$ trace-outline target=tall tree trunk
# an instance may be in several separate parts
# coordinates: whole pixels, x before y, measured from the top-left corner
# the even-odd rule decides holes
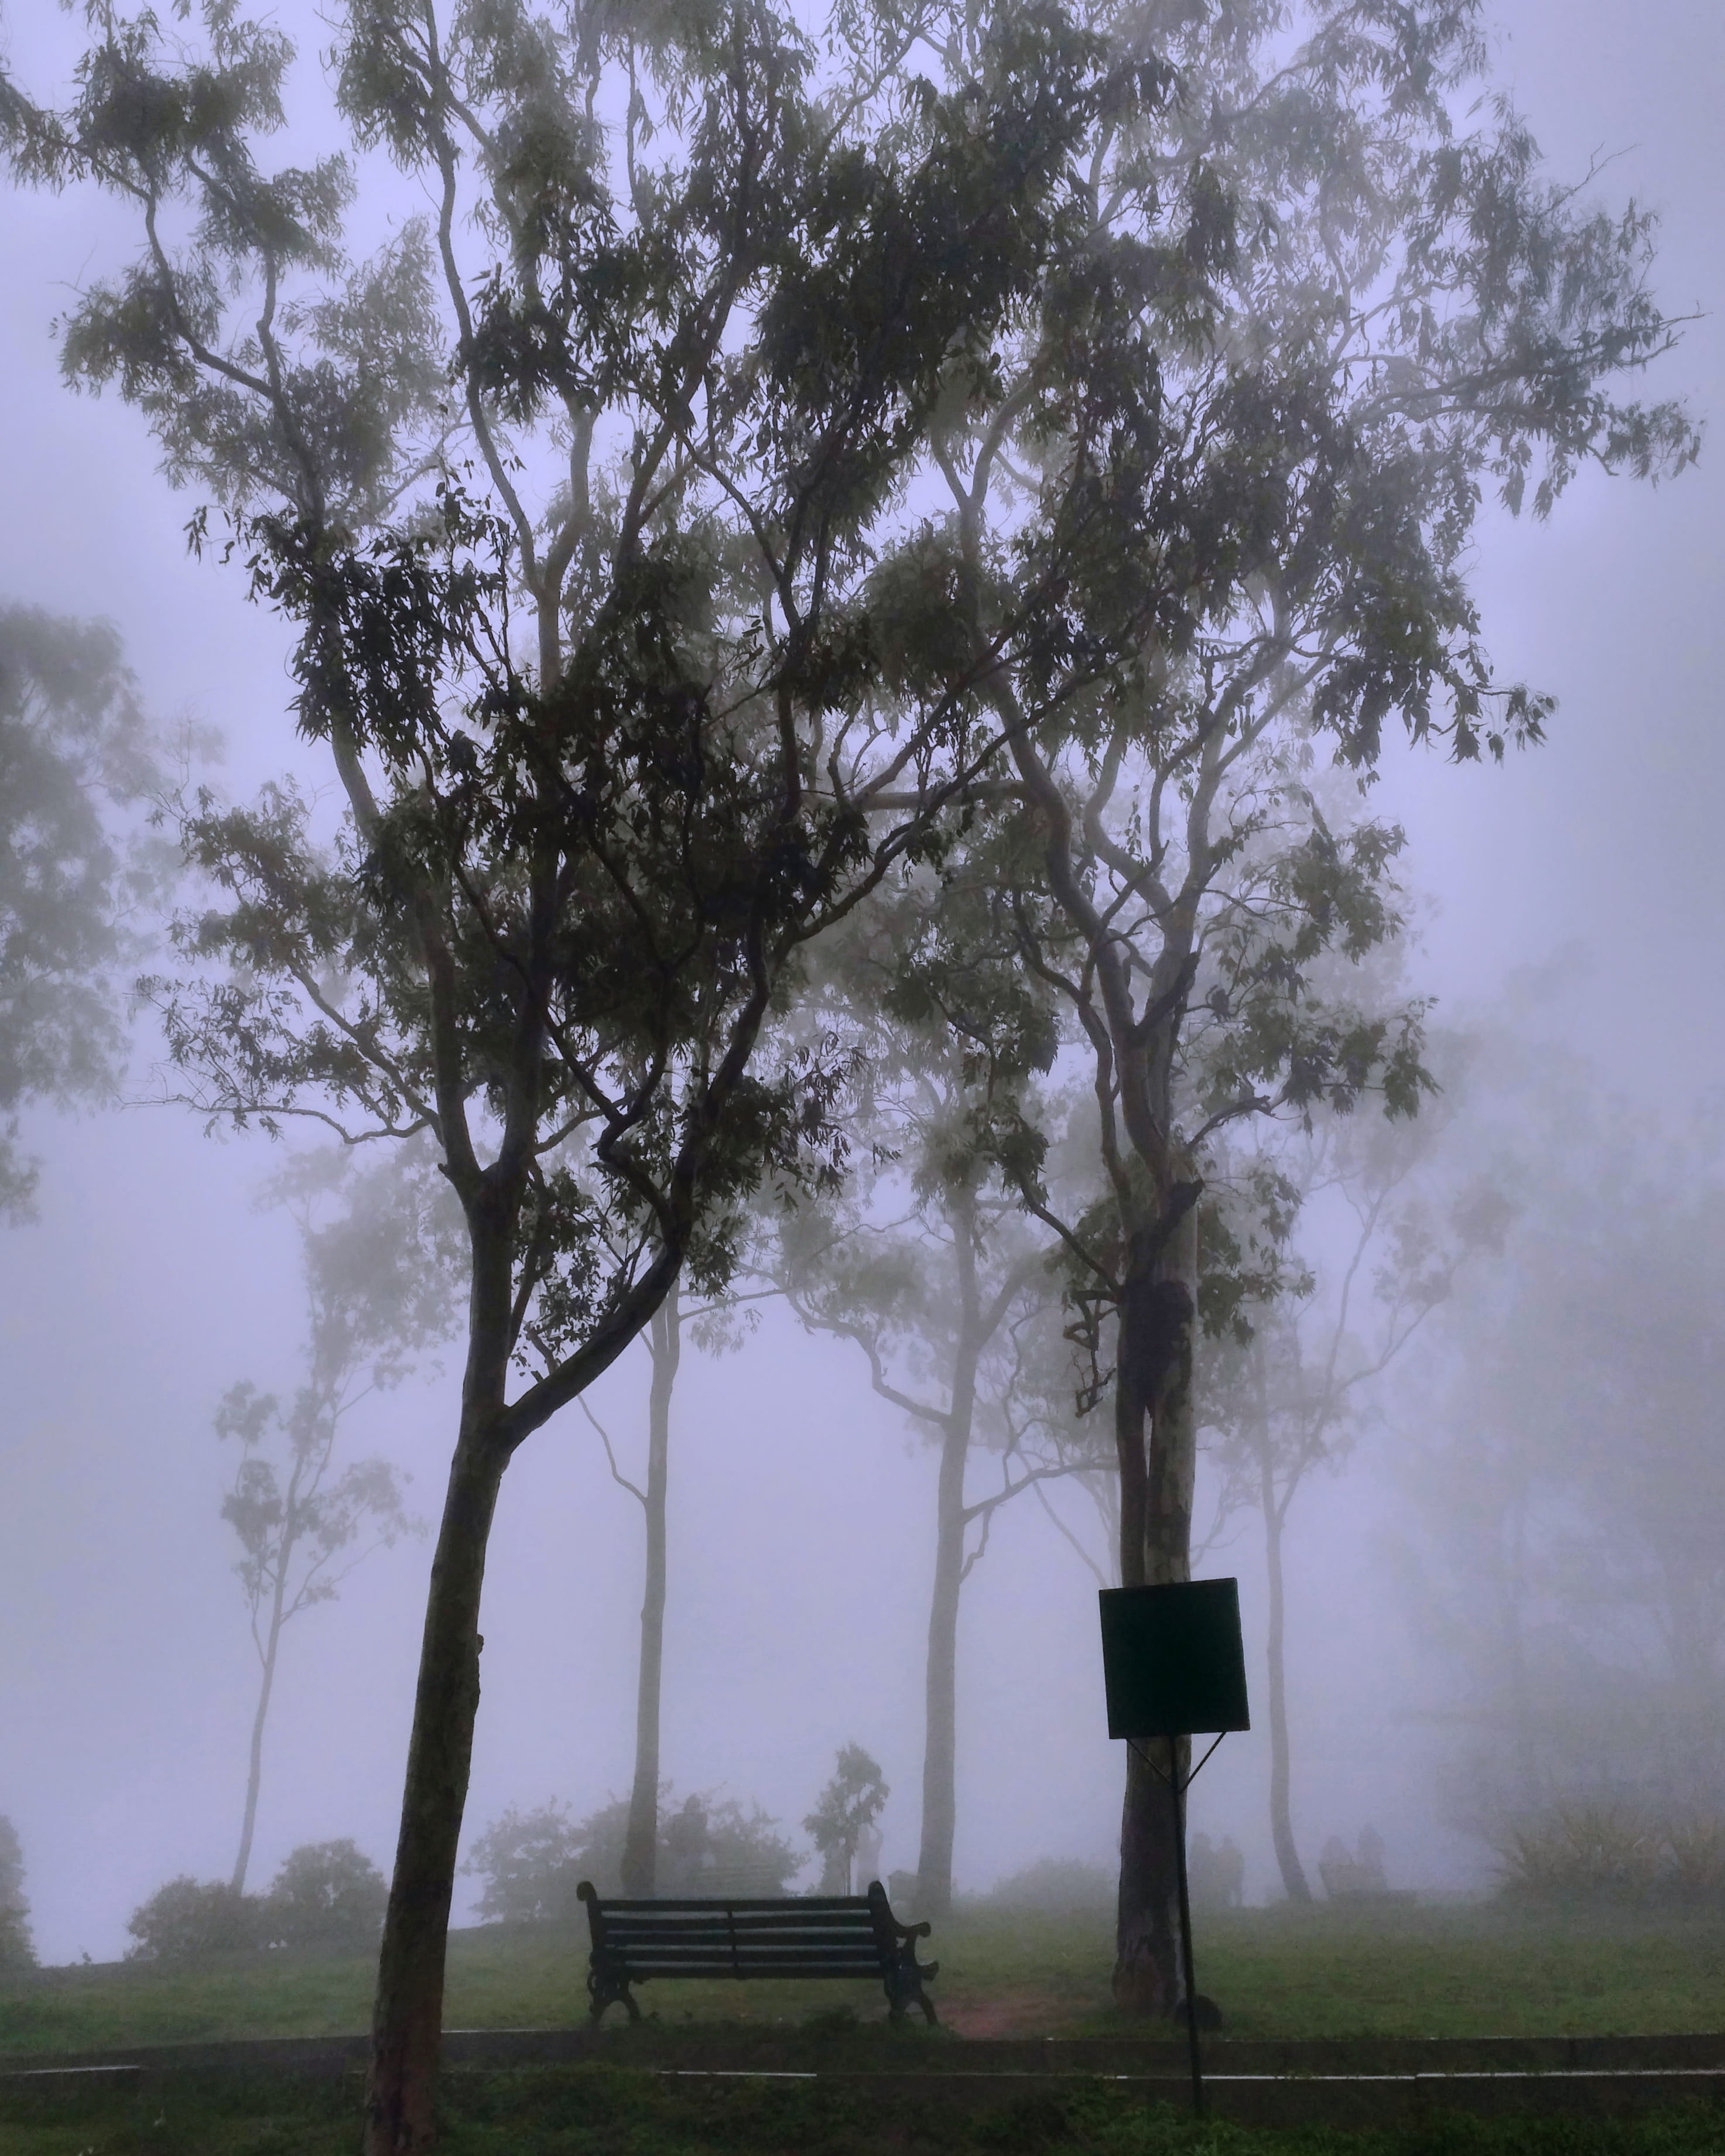
[[[967,1518],[964,1499],[966,1466],[973,1425],[977,1353],[973,1342],[967,1336],[955,1366],[952,1399],[942,1437],[938,1472],[937,1550],[927,1638],[925,1734],[917,1898],[918,1916],[942,1917],[951,1907],[956,1816],[956,1662]]]
[[[252,1848],[261,1780],[261,1758],[264,1728],[271,1699],[280,1629],[280,1595],[279,1588],[264,1661],[260,1687],[251,1732],[248,1784],[241,1836],[230,1889],[237,1897],[244,1892]]]
[[[1313,1897],[1299,1856],[1291,1827],[1290,1804],[1290,1752],[1286,1712],[1285,1656],[1285,1596],[1282,1553],[1283,1512],[1277,1501],[1266,1428],[1261,1432],[1260,1493],[1266,1529],[1266,1568],[1269,1595],[1267,1668],[1271,1768],[1270,1809],[1273,1844],[1286,1894],[1292,1903],[1310,1904]]]
[[[645,1511],[645,1582],[641,1617],[634,1774],[621,1870],[623,1891],[629,1897],[650,1898],[656,1890],[664,1620],[666,1595],[666,1512],[670,1410],[680,1353],[680,1317],[678,1286],[674,1283],[648,1330],[653,1370],[649,1399],[649,1441]]]
[[[1193,1345],[1198,1273],[1196,1186],[1183,1213],[1157,1256],[1146,1263],[1140,1235],[1121,1309],[1116,1389],[1116,1425],[1122,1491],[1122,1580],[1126,1586],[1173,1584],[1188,1578],[1195,1455]],[[1114,1998],[1128,2012],[1171,2016],[1184,2005],[1179,1936],[1175,1810],[1165,1781],[1135,1747],[1129,1747],[1122,1816]],[[1176,1748],[1177,1773],[1189,1771],[1190,1748],[1183,1740]]]
[[[480,1614],[487,1543],[506,1455],[490,1436],[495,1412],[478,1412],[466,1401],[431,1573],[396,1860],[382,1943],[374,2009],[372,2051],[366,2101],[365,2156],[416,2156],[433,2145],[449,1917],[480,1693]]]

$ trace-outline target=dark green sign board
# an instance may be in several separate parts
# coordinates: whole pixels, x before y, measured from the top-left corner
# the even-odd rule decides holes
[[[1106,1589],[1100,1595],[1105,1682],[1110,1738],[1132,1738],[1246,1730],[1250,1724],[1236,1579],[1224,1578],[1151,1587]]]

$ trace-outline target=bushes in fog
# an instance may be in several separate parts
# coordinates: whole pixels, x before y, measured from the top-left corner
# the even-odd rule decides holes
[[[476,1912],[483,1920],[516,1922],[571,1922],[581,1913],[575,1887],[585,1878],[605,1896],[619,1895],[629,1801],[619,1799],[577,1821],[556,1801],[525,1812],[512,1806],[473,1841],[463,1871],[485,1881]],[[668,1785],[660,1801],[657,1876],[663,1893],[773,1896],[784,1892],[806,1859],[759,1804],[696,1798],[673,1810]]]
[[[388,1897],[388,1883],[380,1871],[349,1838],[300,1846],[285,1861],[262,1904],[268,1943],[291,1946],[374,1943],[381,1927]]]
[[[200,1881],[186,1874],[168,1881],[132,1912],[126,1927],[135,1943],[127,1951],[127,1958],[182,1963],[262,1945],[261,1897],[238,1894],[224,1881]]]
[[[0,1816],[0,1971],[33,1967],[36,1960],[28,1918],[28,1904],[23,1891],[23,1867],[19,1840],[9,1820]]]
[[[1661,1820],[1627,1804],[1558,1805],[1507,1828],[1499,1838],[1502,1892],[1507,1898],[1533,1902],[1604,1899],[1638,1902],[1668,1901],[1686,1905],[1725,1898],[1725,1817]]]
[[[1117,1885],[1112,1875],[1101,1866],[1071,1858],[1046,1858],[1036,1861],[996,1882],[985,1898],[991,1903],[1014,1910],[1058,1912],[1112,1908]]]
[[[267,1895],[237,1894],[227,1881],[201,1881],[183,1875],[167,1882],[134,1911],[126,1925],[135,1943],[126,1951],[130,1959],[187,1963],[214,1956],[275,1948],[369,1947],[376,1943],[387,1900],[387,1882],[377,1867],[347,1839],[300,1846],[284,1861]]]

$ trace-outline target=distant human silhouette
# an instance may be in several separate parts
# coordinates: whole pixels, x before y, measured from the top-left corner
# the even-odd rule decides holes
[[[702,1873],[711,1856],[707,1815],[704,1804],[699,1796],[691,1794],[681,1808],[667,1820],[663,1835],[665,1857],[664,1892],[669,1896],[686,1895],[700,1891]]]
[[[1194,1907],[1211,1909],[1240,1906],[1243,1899],[1244,1856],[1230,1835],[1218,1849],[1206,1833],[1199,1832],[1191,1837],[1188,1855],[1189,1889]]]
[[[1386,1845],[1369,1822],[1360,1831],[1355,1851],[1351,1852],[1339,1836],[1332,1835],[1325,1844],[1318,1868],[1327,1896],[1332,1900],[1373,1898],[1389,1894],[1384,1862]]]

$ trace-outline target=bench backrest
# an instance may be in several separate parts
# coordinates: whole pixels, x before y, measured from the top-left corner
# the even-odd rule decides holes
[[[815,1973],[877,1974],[896,1943],[884,1891],[864,1897],[805,1897],[768,1900],[719,1898],[646,1900],[603,1898],[584,1881],[577,1892],[588,1906],[595,1953],[615,1957],[636,1977],[705,1974],[792,1977]]]

